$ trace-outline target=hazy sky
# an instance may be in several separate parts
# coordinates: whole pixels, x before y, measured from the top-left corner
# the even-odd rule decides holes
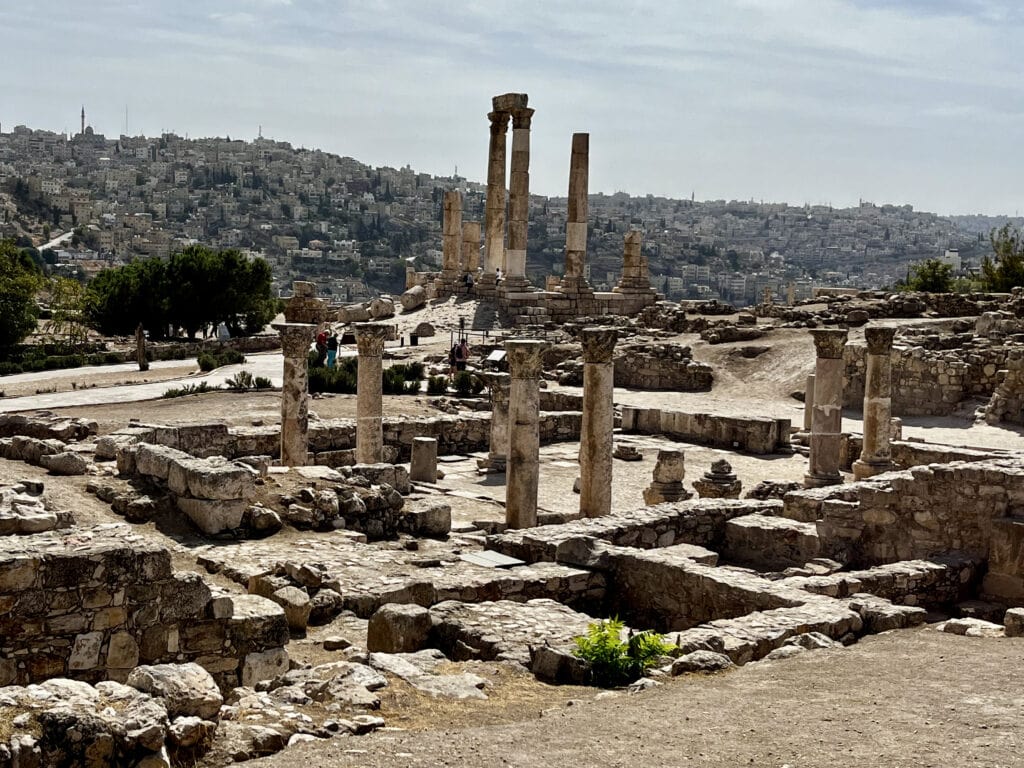
[[[375,165],[411,166],[421,171],[485,180],[490,97],[507,91],[528,92],[534,114],[530,188],[539,194],[566,195],[571,132],[591,133],[591,191],[818,203],[896,202],[942,213],[1013,213],[1024,208],[1024,4],[1016,0],[704,0],[618,1],[432,0],[0,0],[0,121],[5,132],[17,124],[76,132],[82,103],[95,130],[115,137],[124,130],[126,104],[130,133],[255,137],[260,123],[266,136],[344,154]]]

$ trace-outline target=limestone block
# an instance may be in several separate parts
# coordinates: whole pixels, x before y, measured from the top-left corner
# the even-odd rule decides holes
[[[244,500],[225,500],[179,497],[175,500],[179,510],[185,514],[202,532],[208,535],[212,535],[233,530],[241,526],[243,516],[248,506]]]
[[[702,672],[708,673],[715,672],[731,668],[735,666],[731,659],[726,655],[707,650],[698,650],[683,655],[674,660],[671,666],[671,675],[676,676],[687,673]]]
[[[109,643],[106,664],[109,669],[134,669],[139,663],[139,647],[132,635],[126,632],[119,632],[111,636]]]
[[[269,647],[283,645],[289,641],[290,635],[284,609],[269,599],[255,595],[238,595],[230,597],[233,604],[228,632],[230,640],[236,647],[253,650],[262,650]]]
[[[309,597],[304,590],[292,586],[288,586],[274,591],[269,598],[282,607],[290,629],[299,632],[304,631],[307,625],[312,605]]]
[[[194,716],[206,720],[217,720],[223,697],[212,675],[197,663],[181,664],[164,664],[136,667],[128,677],[126,685],[163,700],[172,719],[179,716]]]
[[[370,618],[367,633],[367,649],[372,652],[395,653],[415,652],[425,647],[431,628],[430,610],[418,605],[389,603],[380,607]]]
[[[167,481],[170,465],[172,461],[191,458],[187,453],[160,445],[140,443],[135,453],[135,466],[137,473]]]
[[[404,512],[400,519],[400,528],[414,536],[445,538],[451,532],[451,509],[448,504],[438,503],[432,503],[427,505],[422,505]]]
[[[188,473],[188,483],[190,495],[197,498],[208,499],[250,499],[255,489],[253,473],[246,468],[232,464],[212,464],[207,462],[201,467],[190,465]]]
[[[289,667],[289,655],[284,647],[248,654],[243,661],[241,675],[242,686],[253,687],[260,681],[272,679],[288,671]]]
[[[1004,618],[1005,637],[1020,637],[1024,636],[1024,608],[1012,608],[1006,611]]]
[[[89,465],[85,458],[79,454],[71,452],[62,452],[49,455],[45,455],[40,458],[40,465],[54,475],[81,475],[87,473]]]

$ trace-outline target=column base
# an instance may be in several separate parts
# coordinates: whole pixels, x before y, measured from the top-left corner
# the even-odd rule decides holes
[[[865,479],[885,472],[892,471],[896,468],[892,461],[882,461],[874,462],[862,460],[858,460],[853,463],[852,468],[853,473],[856,480]]]
[[[838,470],[835,474],[819,475],[806,474],[804,478],[804,488],[816,488],[842,484],[844,480]]]
[[[482,474],[502,474],[506,473],[507,461],[506,457],[500,456],[488,456],[487,458],[477,459],[478,472]]]

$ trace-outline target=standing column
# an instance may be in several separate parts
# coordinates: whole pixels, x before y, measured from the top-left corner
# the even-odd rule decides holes
[[[485,472],[501,473],[506,471],[509,440],[509,419],[510,375],[503,373],[484,374],[489,385],[492,409],[490,429],[489,452],[487,458],[478,460],[478,467]]]
[[[357,406],[356,463],[372,464],[381,462],[383,457],[382,408],[382,356],[384,343],[389,334],[389,327],[382,323],[356,323],[354,326],[358,350],[357,385]]]
[[[297,323],[278,323],[271,326],[280,333],[283,352],[283,381],[281,399],[281,428],[280,461],[282,466],[303,466],[307,465],[308,441],[308,352],[317,328],[315,324]]]
[[[460,269],[461,244],[462,236],[462,216],[461,195],[457,190],[445,191],[443,205],[443,236],[442,243],[443,255],[442,270],[455,278]]]
[[[855,479],[862,479],[891,470],[893,466],[890,450],[891,386],[891,351],[896,328],[866,327],[864,331],[867,344],[865,387],[863,407],[863,444],[861,456],[852,466]]]
[[[809,471],[804,480],[805,487],[819,487],[841,483],[840,462],[843,377],[843,351],[847,336],[847,330],[831,329],[815,329],[810,331],[813,337],[817,354],[816,362],[809,463]]]
[[[523,106],[512,110],[513,135],[510,167],[508,245],[506,252],[503,285],[506,291],[523,291],[529,284],[526,275],[529,203],[529,177],[530,127],[534,110],[525,106],[525,98]]]
[[[566,231],[565,271],[562,282],[563,290],[570,294],[578,292],[580,285],[585,282],[585,270],[588,216],[589,133],[574,133],[572,137]]]
[[[804,415],[804,432],[809,433],[812,431],[812,423],[814,399],[815,378],[815,374],[809,374],[806,379],[804,404],[805,402]]]
[[[612,462],[614,418],[613,403],[613,388],[614,372],[612,356],[618,334],[614,329],[586,328],[581,331],[584,362],[584,383],[580,451],[580,514],[585,517],[596,517],[611,513]]]
[[[492,111],[488,116],[490,123],[490,136],[485,217],[485,275],[493,276],[497,268],[502,266],[504,258],[505,218],[506,199],[505,182],[506,160],[506,135],[510,114],[502,111]]]
[[[512,340],[505,343],[511,378],[509,412],[509,447],[506,492],[506,524],[513,529],[536,527],[539,474],[539,378],[542,366],[541,355],[546,343],[538,340]]]
[[[481,234],[480,222],[463,222],[462,229],[461,260],[461,269],[475,276],[480,264],[479,254]]]

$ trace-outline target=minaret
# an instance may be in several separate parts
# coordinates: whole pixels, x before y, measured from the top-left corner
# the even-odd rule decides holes
[[[84,135],[85,129],[85,115],[84,104],[81,110],[81,129],[80,133]]]

